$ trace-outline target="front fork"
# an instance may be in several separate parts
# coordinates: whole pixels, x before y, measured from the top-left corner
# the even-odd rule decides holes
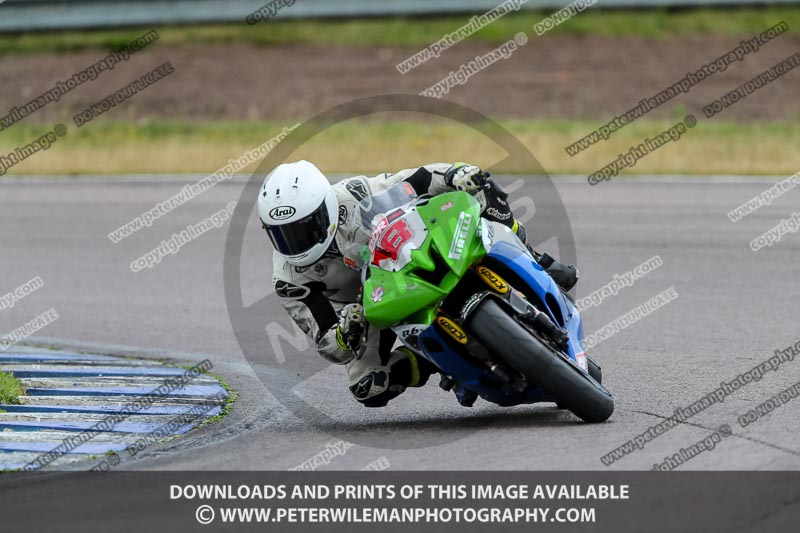
[[[461,311],[462,322],[466,324],[473,312],[486,297],[493,297],[504,303],[511,309],[518,319],[538,332],[553,343],[556,348],[562,351],[567,351],[568,345],[568,333],[553,322],[547,314],[539,310],[528,301],[523,294],[515,290],[511,290],[504,294],[499,294],[493,291],[482,291],[467,300]]]

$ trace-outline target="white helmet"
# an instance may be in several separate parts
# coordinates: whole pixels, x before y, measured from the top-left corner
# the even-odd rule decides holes
[[[338,203],[331,184],[318,168],[310,162],[304,160],[297,162],[279,165],[267,176],[259,193],[258,202],[259,217],[272,242],[276,252],[285,257],[290,264],[297,266],[308,266],[319,260],[330,246],[334,238],[337,223]]]

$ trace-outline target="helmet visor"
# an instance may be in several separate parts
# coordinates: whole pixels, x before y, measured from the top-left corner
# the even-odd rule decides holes
[[[281,225],[265,226],[266,230],[275,249],[284,256],[296,256],[307,252],[317,245],[322,243],[326,240],[331,222],[325,201],[323,201],[313,213],[297,221]]]

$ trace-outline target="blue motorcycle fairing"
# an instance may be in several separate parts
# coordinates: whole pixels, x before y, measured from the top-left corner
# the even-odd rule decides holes
[[[558,286],[537,262],[528,253],[508,242],[498,242],[492,246],[488,256],[504,264],[525,281],[528,286],[532,289],[543,303],[550,318],[567,331],[569,338],[567,353],[574,362],[578,363],[577,355],[585,353],[582,325],[578,309],[563,294]],[[559,323],[551,305],[558,305],[559,315],[564,318],[564,323]]]
[[[419,337],[423,353],[426,358],[442,370],[443,374],[451,377],[456,383],[456,392],[459,397],[459,388],[468,389],[477,393],[486,400],[501,406],[510,406],[528,403],[535,403],[545,400],[543,390],[536,388],[532,388],[522,393],[512,389],[492,374],[488,370],[483,364],[479,365],[474,364],[449,347],[447,342],[434,327],[429,327]]]
[[[484,399],[501,406],[509,406],[539,402],[546,399],[543,391],[538,388],[530,388],[522,393],[512,389],[491,373],[482,363],[475,364],[450,348],[447,342],[434,327],[428,327],[419,336],[420,345],[424,356],[455,381],[457,389],[470,389]],[[496,242],[487,255],[504,264],[528,284],[546,306],[546,311],[552,320],[558,323],[550,305],[559,305],[569,335],[568,356],[577,363],[576,355],[583,352],[582,346],[583,340],[579,313],[576,307],[563,296],[559,288],[546,272],[531,257],[528,253],[508,242]]]

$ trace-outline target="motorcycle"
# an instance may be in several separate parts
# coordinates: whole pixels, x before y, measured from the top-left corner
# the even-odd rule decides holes
[[[406,347],[436,366],[441,375],[440,388],[453,391],[460,405],[472,406],[478,397],[503,407],[551,401],[589,423],[604,422],[614,411],[613,395],[602,385],[602,369],[585,353],[580,311],[536,261],[532,253],[508,226],[482,218],[480,203],[466,192],[452,192],[434,196],[417,196],[410,185],[402,183],[374,196],[365,198],[359,206],[360,226],[369,243],[345,252],[346,261],[357,264],[362,273],[363,304],[369,327],[392,333]]]

